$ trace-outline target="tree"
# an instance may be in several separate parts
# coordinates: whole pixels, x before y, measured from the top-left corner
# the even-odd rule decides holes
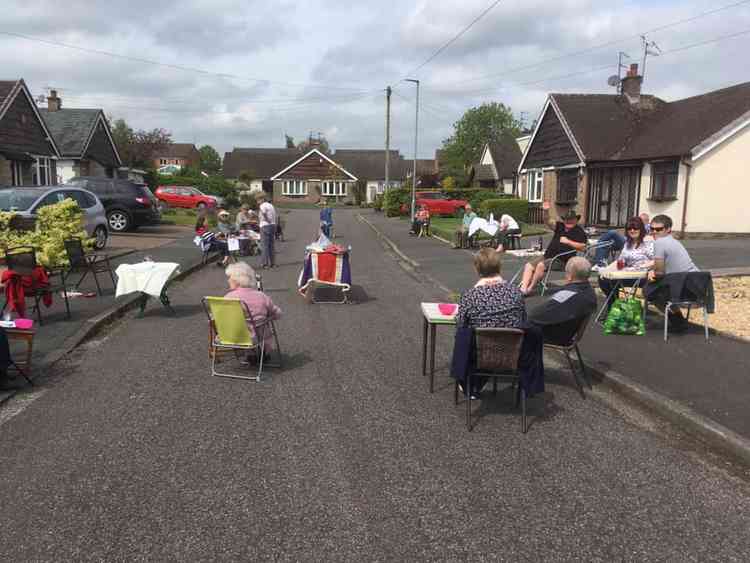
[[[170,132],[160,128],[149,130],[139,130],[135,131],[122,119],[118,119],[113,122],[112,132],[114,140],[123,163],[130,167],[137,167],[148,168],[153,166],[152,159],[167,146],[172,143]]]
[[[287,134],[285,134],[286,148],[288,149],[292,149],[296,148],[295,144],[294,139],[293,137]]]
[[[200,167],[202,171],[212,174],[218,173],[221,169],[222,161],[218,152],[210,145],[205,145],[199,148],[200,158]]]
[[[297,144],[297,149],[304,153],[314,148],[316,148],[320,151],[325,154],[330,154],[330,148],[328,142],[324,137],[320,136],[317,138],[313,138],[312,136],[307,139]]]
[[[460,185],[465,185],[468,167],[479,160],[484,145],[488,142],[498,142],[506,135],[518,136],[521,131],[521,122],[515,118],[510,108],[501,103],[491,102],[467,110],[461,118],[454,125],[454,132],[451,137],[443,141],[443,155],[441,159],[441,171],[443,175],[453,176]]]

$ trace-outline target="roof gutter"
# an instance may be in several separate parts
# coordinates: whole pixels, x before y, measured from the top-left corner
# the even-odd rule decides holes
[[[681,234],[680,232],[681,239],[685,239],[686,227],[686,218],[688,201],[692,164],[688,163],[683,157],[682,162],[686,167],[687,171],[686,176],[685,187],[685,191],[681,223]]]

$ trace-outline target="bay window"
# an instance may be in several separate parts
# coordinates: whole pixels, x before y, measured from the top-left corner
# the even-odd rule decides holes
[[[284,180],[282,184],[282,195],[289,196],[306,196],[308,193],[307,186],[307,182],[303,180]]]

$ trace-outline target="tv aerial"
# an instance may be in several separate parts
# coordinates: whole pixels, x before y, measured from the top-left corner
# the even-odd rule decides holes
[[[619,76],[617,75],[611,75],[607,80],[607,84],[611,87],[619,87],[621,80]]]

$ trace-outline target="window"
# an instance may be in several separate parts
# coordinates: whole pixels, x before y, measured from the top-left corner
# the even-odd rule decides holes
[[[40,208],[51,205],[56,204],[63,201],[66,196],[64,192],[60,191],[54,191],[45,196],[39,203],[32,212],[36,213]]]
[[[338,181],[323,181],[321,188],[321,195],[326,196],[346,196],[347,192],[347,186],[346,182]]]
[[[565,169],[558,172],[558,181],[556,199],[557,204],[569,204],[576,203],[578,195],[578,169]]]
[[[306,181],[302,180],[284,180],[282,186],[282,195],[293,196],[305,196],[308,194]]]
[[[527,198],[529,202],[541,202],[543,194],[543,171],[533,171],[528,173],[527,182]]]
[[[23,184],[23,166],[22,162],[18,161],[11,161],[11,185],[15,186],[19,186]]]
[[[677,199],[677,187],[679,168],[679,161],[671,161],[669,162],[656,162],[652,164],[652,176],[651,199],[662,200]]]
[[[54,180],[52,174],[52,167],[49,158],[40,157],[36,159],[36,162],[32,175],[34,184],[39,186],[44,185],[54,184]]]

